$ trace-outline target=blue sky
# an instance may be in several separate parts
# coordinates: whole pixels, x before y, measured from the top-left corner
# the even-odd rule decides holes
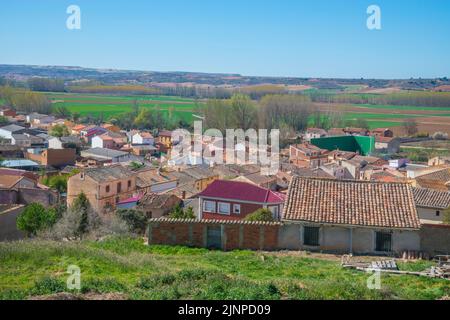
[[[186,71],[236,73],[247,75],[276,76],[365,78],[397,78],[450,76],[450,1],[444,0],[276,0],[141,0],[114,1],[94,0],[16,0],[0,2],[0,64],[36,64],[165,71]],[[367,6],[377,4],[381,7],[382,30],[369,31],[366,26]],[[74,3],[81,8],[81,30],[67,30],[66,25],[66,8]]]

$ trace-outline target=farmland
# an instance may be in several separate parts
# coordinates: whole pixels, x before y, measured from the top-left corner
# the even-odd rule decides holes
[[[170,112],[173,117],[190,122],[192,121],[192,113],[203,103],[192,99],[176,97],[160,96],[133,96],[129,95],[119,96],[95,94],[77,94],[51,93],[46,95],[52,101],[54,108],[63,106],[73,113],[79,113],[81,117],[89,115],[95,117],[102,115],[104,119],[110,119],[118,115],[132,110],[133,102],[137,101],[139,107],[152,109],[153,108],[158,108],[168,116]]]
[[[450,107],[430,107],[408,106],[380,105],[356,104],[319,103],[315,103],[317,109],[324,111],[337,111],[342,113],[345,120],[366,119],[370,128],[383,127],[389,127],[393,128],[395,133],[400,135],[404,133],[402,129],[403,122],[407,119],[415,119],[418,124],[418,128],[420,132],[424,132],[433,133],[437,131],[442,131],[450,133]]]
[[[75,293],[84,294],[95,293],[99,295],[115,294],[126,299],[317,299],[439,299],[450,295],[450,287],[447,280],[401,275],[381,275],[381,290],[371,290],[366,287],[368,275],[363,272],[341,269],[339,256],[320,254],[308,254],[304,252],[281,252],[277,253],[244,251],[223,252],[183,247],[157,246],[144,246],[142,239],[112,238],[96,242],[87,241],[77,242],[54,242],[35,240],[18,242],[0,243],[0,299],[25,299],[31,296],[40,296],[54,294],[66,291],[67,269],[69,265],[77,265],[81,271],[81,290]],[[428,261],[398,262],[400,270],[420,271],[430,267],[434,263]],[[359,259],[371,259],[366,256]]]
[[[201,109],[206,101],[172,96],[143,95],[115,95],[72,93],[48,93],[48,98],[52,101],[54,108],[63,106],[73,113],[78,113],[82,116],[102,117],[107,120],[131,110],[133,104],[136,100],[139,107],[152,109],[159,108],[166,116],[192,123],[194,114]],[[342,103],[323,103],[315,102],[314,107],[322,111],[337,111],[342,113],[344,120],[351,120],[366,119],[370,129],[381,127],[391,127],[399,135],[403,135],[403,124],[406,119],[415,119],[418,124],[419,132],[433,133],[439,131],[450,133],[450,107],[432,107],[385,105],[354,104]]]

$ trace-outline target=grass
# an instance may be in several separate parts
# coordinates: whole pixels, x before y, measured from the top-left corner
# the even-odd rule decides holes
[[[360,104],[353,104],[352,106],[364,108],[379,109],[397,110],[406,111],[450,111],[450,106],[448,107],[431,107],[409,106],[387,105],[382,105]]]
[[[450,294],[450,287],[447,280],[421,278],[412,276],[382,275],[382,290],[369,290],[366,286],[368,274],[356,271],[345,270],[340,267],[338,259],[327,259],[296,254],[266,253],[247,251],[224,252],[182,247],[158,246],[146,246],[138,239],[120,239],[116,238],[97,242],[67,243],[33,241],[0,243],[0,299],[24,299],[30,296],[43,295],[66,291],[67,266],[74,264],[81,268],[81,293],[93,292],[100,293],[122,293],[131,299],[339,299],[437,299]],[[400,264],[403,270],[419,270],[431,266],[429,262]]]
[[[169,109],[173,108],[172,116],[179,120],[184,120],[190,123],[193,119],[192,115],[195,111],[197,105],[201,105],[202,101],[197,103],[194,99],[168,96],[135,96],[129,95],[119,96],[96,94],[57,93],[48,93],[48,98],[53,101],[53,108],[64,106],[71,112],[78,113],[82,116],[90,115],[96,117],[103,115],[104,119],[109,119],[121,114],[132,110],[133,101],[137,100],[140,107],[150,109],[159,107],[163,114],[168,117],[170,113]]]

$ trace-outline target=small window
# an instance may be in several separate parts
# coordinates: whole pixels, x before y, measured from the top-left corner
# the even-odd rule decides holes
[[[210,201],[204,200],[203,203],[203,211],[207,212],[211,212],[213,213],[215,212],[215,208],[216,204],[214,201]]]
[[[304,227],[304,245],[311,246],[319,246],[319,234],[320,228],[318,227]]]
[[[117,193],[120,193],[121,191],[121,183],[120,181],[117,185]]]
[[[241,212],[241,205],[239,204],[234,204],[233,207],[233,213],[236,214],[240,214]]]
[[[228,203],[220,203],[219,201],[218,208],[218,212],[221,214],[225,214],[229,215],[230,213],[230,204]]]
[[[392,249],[392,234],[387,232],[376,232],[376,251],[381,252],[390,252]]]
[[[110,187],[108,184],[105,189],[107,194],[108,193],[110,192]]]
[[[440,211],[436,211],[436,216],[439,217],[440,215]]]
[[[129,180],[128,183],[128,188],[131,188],[131,180]]]

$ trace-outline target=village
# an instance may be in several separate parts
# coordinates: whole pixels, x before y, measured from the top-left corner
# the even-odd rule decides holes
[[[17,227],[17,219],[28,206],[38,203],[45,207],[72,207],[83,193],[91,208],[104,219],[114,216],[117,211],[142,212],[146,219],[145,235],[147,244],[180,245],[228,250],[241,249],[264,250],[303,250],[362,255],[384,255],[392,257],[429,258],[450,253],[450,229],[448,213],[450,206],[450,157],[440,156],[429,159],[428,163],[416,163],[406,158],[393,157],[403,143],[414,141],[415,137],[395,137],[391,129],[333,128],[329,130],[310,128],[293,136],[290,143],[280,150],[280,166],[276,174],[263,175],[258,164],[222,164],[171,159],[170,152],[180,141],[173,141],[172,131],[163,130],[124,130],[110,123],[86,125],[49,115],[34,113],[19,113],[5,106],[0,113],[9,123],[0,128],[0,207],[0,241],[23,239],[28,235]],[[214,142],[214,152],[227,153],[225,141]],[[247,155],[251,151],[243,144]],[[205,144],[204,149],[212,147]]]

